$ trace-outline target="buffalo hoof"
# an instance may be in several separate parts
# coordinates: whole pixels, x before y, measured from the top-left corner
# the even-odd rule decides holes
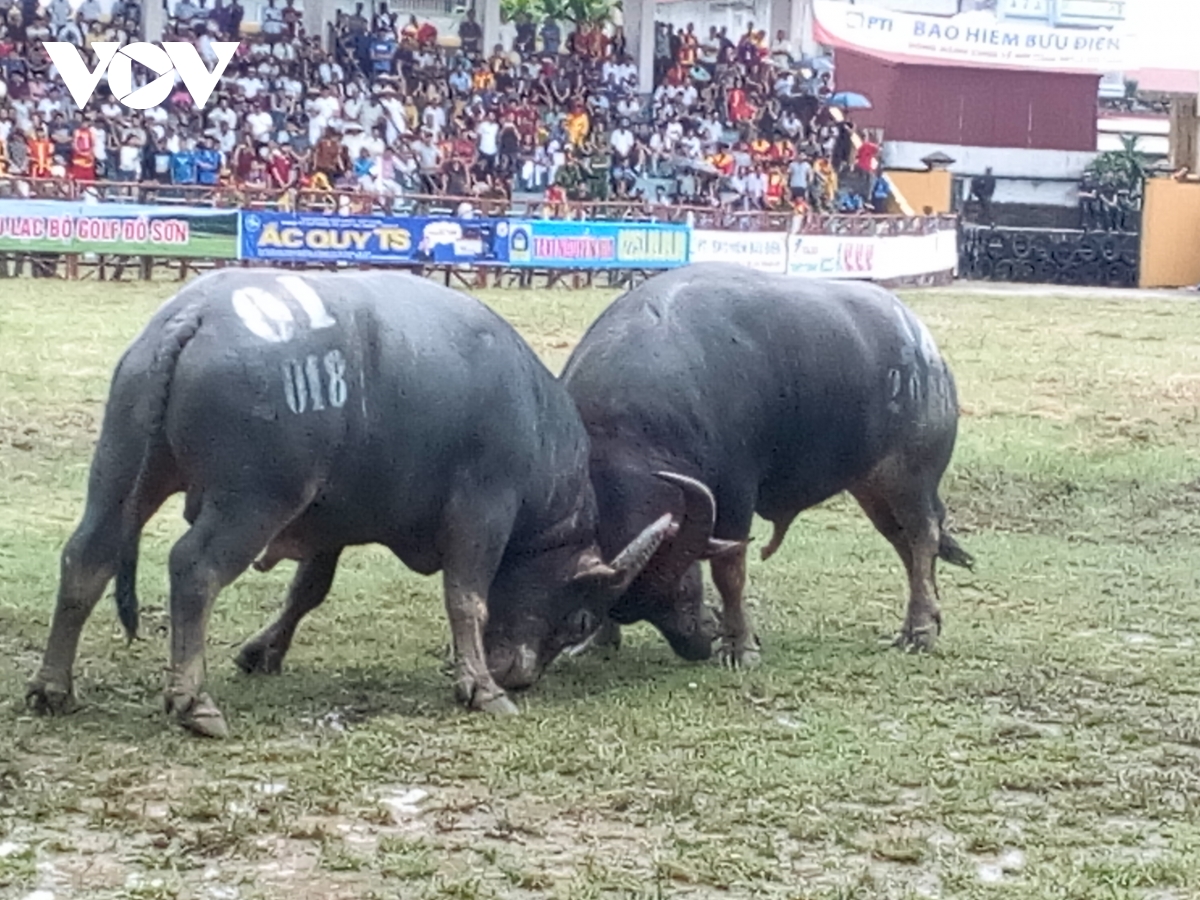
[[[221,739],[228,738],[229,730],[222,713],[207,694],[202,694],[197,697],[188,697],[184,695],[168,695],[165,701],[167,712],[174,715],[179,725],[196,735],[208,738]]]
[[[722,666],[734,669],[750,669],[758,667],[761,663],[761,644],[756,636],[752,636],[749,641],[736,642],[732,640],[725,640],[718,652],[718,658]]]
[[[455,683],[455,694],[459,702],[470,710],[503,715],[519,714],[519,709],[498,685],[476,679],[464,673]]]
[[[283,653],[278,652],[275,647],[267,643],[255,640],[245,644],[235,658],[235,663],[245,674],[279,675],[282,670]]]
[[[78,706],[69,677],[64,684],[40,676],[28,684],[26,694],[26,705],[38,715],[65,715],[75,710]]]
[[[505,694],[500,694],[478,704],[475,708],[479,711],[494,715],[515,715],[519,714],[519,709],[515,703]]]
[[[906,627],[894,641],[892,646],[908,652],[930,652],[935,648],[940,632],[940,622],[934,622],[923,627],[913,628]]]

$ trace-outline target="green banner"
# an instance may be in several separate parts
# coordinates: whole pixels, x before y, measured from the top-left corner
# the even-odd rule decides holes
[[[239,217],[237,210],[228,210],[115,203],[85,203],[42,200],[0,200],[0,252],[87,253],[230,259],[237,258]]]

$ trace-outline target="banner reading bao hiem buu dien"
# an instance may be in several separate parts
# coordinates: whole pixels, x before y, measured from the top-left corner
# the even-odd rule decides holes
[[[238,258],[238,212],[200,208],[123,204],[89,204],[72,202],[2,200],[0,204],[0,252],[83,253],[229,259]]]

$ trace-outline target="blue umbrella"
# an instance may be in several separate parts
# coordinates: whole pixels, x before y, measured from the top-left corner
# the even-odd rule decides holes
[[[872,109],[872,104],[868,98],[860,93],[850,92],[837,92],[829,100],[829,105],[840,107],[846,109]]]

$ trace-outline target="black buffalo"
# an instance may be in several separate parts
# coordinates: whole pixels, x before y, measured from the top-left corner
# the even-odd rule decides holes
[[[38,711],[60,711],[73,703],[72,670],[82,627],[114,574],[119,614],[131,637],[137,630],[136,563],[140,530],[168,496],[184,490],[189,529],[170,552],[170,656],[165,703],[185,727],[210,736],[227,732],[221,712],[202,690],[206,623],[217,593],[253,563],[264,570],[284,558],[300,561],[280,617],[243,648],[237,662],[248,671],[278,671],[299,622],[328,592],[345,546],[377,541],[419,573],[443,572],[445,601],[458,663],[456,694],[469,707],[498,712],[516,711],[502,688],[529,686],[562,649],[585,640],[665,538],[693,532],[687,521],[660,515],[605,561],[596,543],[596,501],[588,477],[588,438],[569,396],[512,328],[476,300],[407,275],[366,273],[288,275],[269,270],[230,270],[198,279],[161,308],[118,363],[92,465],[84,518],[63,551],[58,599],[43,665],[29,687],[28,700]],[[712,525],[702,487],[667,473],[691,497],[698,527]]]
[[[684,509],[678,489],[652,475],[663,468],[691,476],[711,488],[717,512],[713,539],[675,540],[648,565],[612,611],[612,621],[623,624],[645,619],[657,625],[679,655],[696,660],[711,656],[718,623],[704,608],[698,559],[715,554],[710,569],[723,603],[722,658],[735,666],[754,661],[759,646],[743,606],[746,546],[755,512],[774,524],[774,535],[761,552],[764,560],[777,550],[796,515],[843,490],[851,492],[877,528],[893,545],[909,572],[910,600],[899,642],[915,648],[930,648],[941,628],[935,580],[935,558],[967,566],[972,562],[944,529],[945,509],[937,492],[956,440],[958,410],[954,380],[926,327],[892,293],[868,284],[823,282],[767,275],[737,265],[701,264],[660,275],[616,300],[590,328],[568,361],[562,379],[579,408],[591,440],[591,471],[601,517],[600,546],[610,551],[623,545],[665,510]]]

